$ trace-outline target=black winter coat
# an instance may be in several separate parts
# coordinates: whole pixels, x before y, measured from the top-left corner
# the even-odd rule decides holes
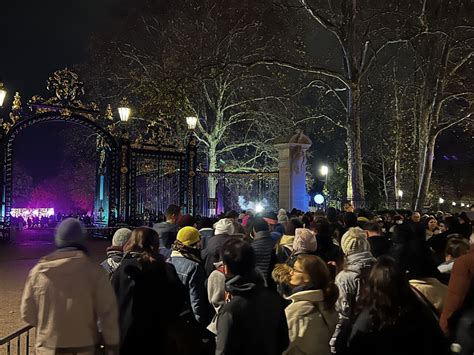
[[[216,355],[253,355],[279,355],[289,346],[289,340],[287,323],[281,298],[275,293],[264,287],[261,279],[256,275],[245,279],[240,276],[236,276],[226,282],[226,289],[231,295],[231,301],[222,306],[217,321]]]
[[[437,321],[431,312],[420,302],[414,298],[413,303],[401,311],[401,315],[398,321],[393,325],[388,325],[381,328],[375,326],[371,313],[371,310],[366,308],[361,311],[350,329],[346,327],[340,334],[337,340],[336,349],[338,355],[448,355],[448,344],[442,333]]]
[[[257,233],[251,244],[251,245],[254,250],[256,258],[256,266],[263,274],[268,284],[271,280],[271,272],[276,262],[276,258],[275,249],[276,241],[272,237],[269,231],[262,231]]]
[[[156,354],[173,354],[173,336],[170,332],[174,323],[183,309],[187,295],[185,290],[179,279],[173,266],[160,259],[152,264],[139,262],[137,253],[127,253],[112,278],[112,284],[116,294],[119,306],[120,338],[120,354],[147,354],[154,349],[159,349]]]
[[[209,276],[215,269],[214,263],[220,262],[220,254],[222,247],[225,242],[231,238],[235,238],[237,237],[226,234],[221,234],[219,235],[215,235],[208,238],[207,244],[206,248],[201,251],[201,255],[204,262],[204,267],[206,271],[206,275]]]

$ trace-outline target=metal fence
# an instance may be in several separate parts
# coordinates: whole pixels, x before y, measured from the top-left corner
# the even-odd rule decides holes
[[[29,325],[26,325],[21,328],[5,337],[0,339],[0,349],[4,348],[7,355],[14,354],[20,355],[23,354],[30,354],[30,331],[33,327]]]
[[[278,172],[273,171],[267,172],[218,172],[198,171],[196,175],[196,214],[207,216],[213,214],[217,215],[226,211],[233,210],[244,210],[250,208],[254,208],[256,204],[263,204],[265,208],[278,210],[279,181],[278,176]]]

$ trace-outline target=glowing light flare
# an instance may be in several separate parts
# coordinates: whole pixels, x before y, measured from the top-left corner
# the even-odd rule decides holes
[[[452,206],[456,206],[457,205],[456,202],[452,202]]]
[[[3,83],[0,82],[0,107],[2,107],[7,93],[5,89],[3,87]]]
[[[440,205],[441,204],[442,204],[446,201],[444,199],[440,197],[438,201]]]
[[[329,171],[329,167],[325,165],[324,165],[320,167],[320,174],[324,176],[328,175]]]
[[[194,116],[188,116],[190,117],[186,117],[186,122],[189,130],[195,130],[197,124],[198,118]]]
[[[403,196],[403,191],[402,190],[398,190],[398,195],[401,199]]]
[[[263,212],[264,208],[262,204],[261,203],[257,203],[255,206],[255,211],[256,213],[260,213]]]
[[[317,204],[323,204],[325,200],[323,195],[319,194],[316,194],[314,197],[314,202]]]

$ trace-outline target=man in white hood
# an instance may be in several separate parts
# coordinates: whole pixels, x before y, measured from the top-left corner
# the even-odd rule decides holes
[[[220,254],[222,246],[228,239],[239,236],[235,236],[235,225],[233,220],[229,218],[223,218],[214,224],[214,236],[210,237],[208,240],[206,248],[202,250],[201,255],[204,262],[204,266],[208,277],[213,271],[215,270],[214,263],[220,261]]]

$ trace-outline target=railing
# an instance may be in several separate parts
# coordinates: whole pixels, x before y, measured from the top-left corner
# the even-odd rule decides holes
[[[26,325],[12,333],[4,338],[0,338],[0,347],[6,345],[6,354],[11,355],[13,349],[14,351],[16,347],[16,354],[21,355],[22,343],[22,335],[26,333],[25,337],[24,345],[25,343],[25,349],[24,354],[28,354],[30,353],[29,349],[30,345],[30,331],[33,327],[29,325]]]

